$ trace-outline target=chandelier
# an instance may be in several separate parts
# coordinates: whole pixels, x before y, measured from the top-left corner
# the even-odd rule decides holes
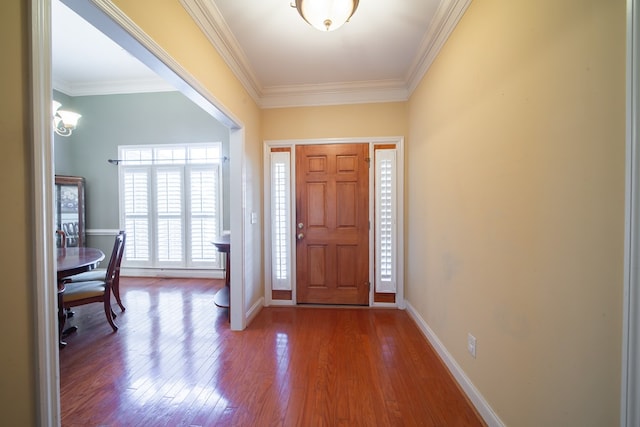
[[[65,136],[70,136],[77,125],[77,123],[81,115],[77,113],[65,110],[60,110],[61,105],[62,104],[54,100],[53,103],[53,118],[54,130],[58,135]]]
[[[295,4],[291,3],[291,7],[295,7],[303,19],[312,26],[321,31],[334,31],[340,27],[349,20],[356,10],[360,0],[295,0]]]

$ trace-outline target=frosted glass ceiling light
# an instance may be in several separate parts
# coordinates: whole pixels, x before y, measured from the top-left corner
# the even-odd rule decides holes
[[[70,136],[77,125],[77,123],[81,115],[77,113],[69,111],[64,110],[60,110],[61,104],[54,100],[53,103],[53,114],[54,130],[58,135],[65,136]]]
[[[290,5],[296,8],[303,19],[311,25],[321,31],[332,31],[337,29],[349,20],[356,10],[360,0],[297,0]]]

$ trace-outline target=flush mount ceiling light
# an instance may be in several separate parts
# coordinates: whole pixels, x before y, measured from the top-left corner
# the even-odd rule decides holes
[[[53,116],[54,130],[58,135],[65,136],[70,136],[77,125],[77,123],[81,115],[77,113],[69,111],[64,110],[60,110],[61,104],[54,100],[53,103]]]
[[[332,31],[337,29],[349,20],[356,10],[360,0],[296,0],[295,3],[291,3],[291,7],[295,7],[303,19],[312,26],[321,31]]]

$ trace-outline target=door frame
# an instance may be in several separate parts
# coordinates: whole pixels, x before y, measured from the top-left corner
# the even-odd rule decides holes
[[[295,222],[295,197],[296,193],[295,178],[295,146],[302,145],[351,144],[366,143],[369,147],[369,158],[374,159],[374,146],[384,144],[396,144],[397,208],[396,216],[397,222],[397,232],[396,293],[396,303],[374,302],[375,287],[374,283],[375,271],[374,258],[375,250],[374,229],[374,213],[375,195],[374,191],[375,167],[369,167],[369,219],[371,226],[369,232],[369,275],[371,284],[369,292],[369,307],[393,307],[405,310],[404,288],[404,139],[401,135],[389,137],[365,137],[271,140],[263,140],[264,178],[264,197],[263,201],[264,229],[264,280],[265,306],[275,305],[292,306],[297,305],[296,284],[296,274],[295,233],[292,233],[290,242],[291,252],[291,300],[272,300],[272,266],[271,248],[272,243],[271,228],[271,180],[270,153],[273,148],[287,148],[291,150],[290,174],[291,205],[290,210],[291,225]]]
[[[31,138],[33,182],[32,187],[33,225],[34,317],[33,322],[35,359],[36,423],[42,426],[60,426],[59,362],[57,333],[57,298],[55,273],[56,263],[53,247],[53,188],[54,174],[53,135],[51,117],[52,88],[51,19],[51,0],[30,0],[29,6],[31,78]],[[247,326],[247,316],[245,305],[245,226],[246,210],[244,203],[246,190],[245,165],[245,129],[243,123],[228,110],[203,86],[140,29],[109,0],[60,0],[97,28],[98,28],[165,79],[192,101],[228,128],[230,136],[230,181],[236,185],[237,191],[231,191],[230,214],[231,243],[236,249],[230,255],[231,268],[236,272],[231,278],[231,304],[242,309],[231,310],[230,329],[241,331]]]
[[[627,0],[626,73],[626,157],[625,232],[624,285],[623,302],[621,401],[621,427],[640,426],[640,407],[636,404],[640,398],[640,151],[640,131],[639,127],[640,103],[640,0]]]

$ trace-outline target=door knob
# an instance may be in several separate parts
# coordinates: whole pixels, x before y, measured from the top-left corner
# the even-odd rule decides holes
[[[299,233],[297,236],[298,241],[299,240],[302,240],[304,238],[304,234],[303,233]]]

